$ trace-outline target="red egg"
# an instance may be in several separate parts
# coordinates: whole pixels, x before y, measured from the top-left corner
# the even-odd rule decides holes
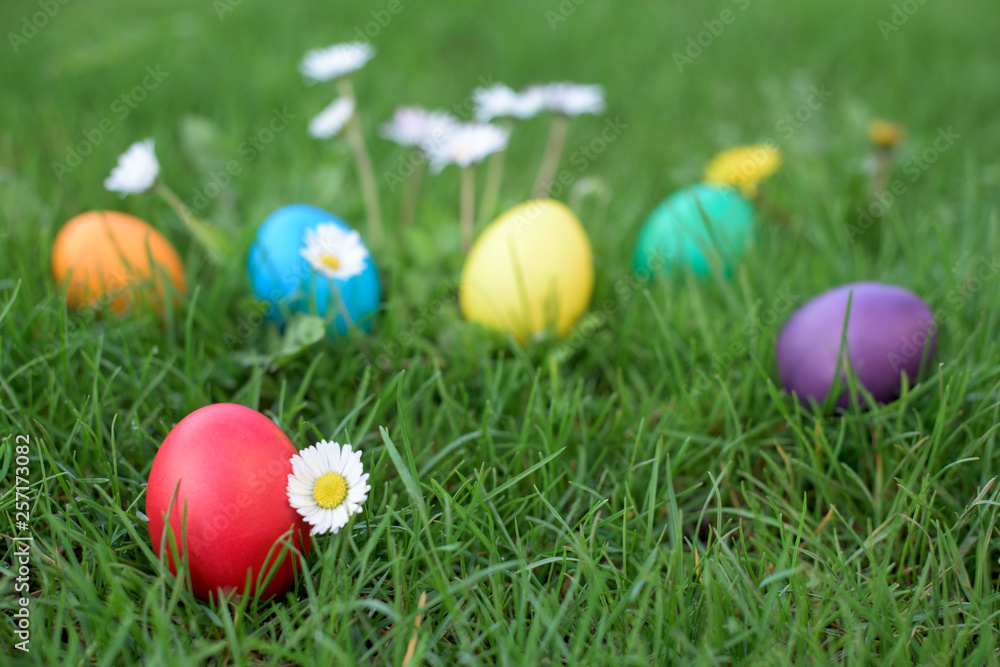
[[[289,548],[293,533],[295,547],[307,555],[310,547],[309,526],[290,505],[286,493],[288,475],[292,472],[291,457],[298,453],[294,445],[273,421],[256,411],[241,405],[211,404],[188,415],[167,435],[153,462],[148,482],[146,507],[153,550],[163,554],[172,573],[177,574],[173,543],[179,558],[187,556],[193,593],[204,600],[217,590],[254,593],[270,575],[270,582],[261,589],[261,597],[270,597],[287,589],[293,582],[297,568],[296,557]],[[164,526],[168,511],[170,525],[165,537]],[[246,590],[248,571],[250,575],[250,589]]]

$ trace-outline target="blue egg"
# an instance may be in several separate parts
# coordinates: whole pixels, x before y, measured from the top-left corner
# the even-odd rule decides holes
[[[728,274],[752,237],[755,225],[755,211],[751,203],[733,187],[699,183],[676,192],[658,206],[646,221],[640,233],[633,257],[633,266],[638,273],[652,273],[657,269],[665,273],[688,266],[697,275],[710,274],[712,263],[718,263],[722,270]]]
[[[259,229],[248,256],[247,269],[254,294],[270,304],[268,318],[282,324],[287,313],[313,313],[322,317],[331,314],[328,330],[334,336],[345,336],[350,324],[369,332],[381,301],[380,281],[374,261],[357,232],[336,216],[320,208],[303,204],[293,204],[279,208],[266,218]]]

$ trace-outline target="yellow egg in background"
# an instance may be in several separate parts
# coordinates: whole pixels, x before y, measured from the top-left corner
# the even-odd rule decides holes
[[[166,237],[141,219],[116,211],[90,211],[72,218],[59,232],[54,241],[51,258],[51,269],[56,282],[66,287],[66,299],[69,307],[80,308],[92,305],[107,306],[120,314],[135,305],[146,305],[161,311],[167,291],[164,278],[171,282],[174,293],[186,292],[185,270],[181,258]]]
[[[593,253],[587,234],[570,208],[555,200],[541,199],[524,202],[502,214],[483,231],[469,253],[460,279],[459,300],[462,314],[468,321],[479,323],[489,328],[512,333],[521,343],[550,329],[562,338],[589,307],[594,287]]]

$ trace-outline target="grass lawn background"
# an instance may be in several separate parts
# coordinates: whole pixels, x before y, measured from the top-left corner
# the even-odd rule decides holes
[[[372,40],[379,55],[354,78],[390,229],[402,198],[385,184],[408,152],[377,137],[377,127],[401,103],[460,109],[482,80],[524,85],[563,79],[605,85],[609,111],[573,121],[563,164],[572,183],[597,178],[612,194],[606,212],[587,199],[577,209],[594,245],[597,280],[591,318],[567,343],[519,347],[461,322],[452,291],[459,272],[457,169],[426,177],[415,228],[375,252],[387,302],[372,335],[320,343],[271,366],[277,333],[258,322],[241,264],[214,269],[167,207],[152,197],[119,198],[101,187],[118,155],[133,141],[154,136],[165,181],[190,204],[226,160],[241,160],[242,172],[199,213],[239,229],[247,246],[258,222],[279,205],[302,201],[328,208],[363,230],[364,216],[353,165],[343,144],[310,139],[305,125],[335,95],[332,86],[306,86],[296,68],[306,49],[352,39],[389,3],[227,3],[164,1],[136,2],[68,3],[15,53],[9,39],[39,7],[32,1],[0,4],[0,91],[0,415],[3,533],[14,534],[13,435],[30,434],[33,544],[31,654],[9,651],[25,664],[401,664],[415,635],[411,664],[582,664],[852,662],[995,663],[998,644],[997,449],[1000,313],[1000,127],[996,38],[1000,20],[993,3],[785,2],[766,0],[709,3],[407,1]],[[242,402],[271,416],[301,449],[323,436],[361,447],[374,489],[349,531],[318,539],[307,576],[286,597],[207,606],[159,566],[142,519],[145,480],[159,443],[182,416],[211,402]],[[778,388],[773,347],[789,308],[832,286],[863,278],[898,283],[923,296],[940,317],[938,366],[893,405],[833,418],[802,409]],[[631,275],[631,250],[643,218],[670,192],[697,179],[706,161],[722,147],[774,138],[787,162],[766,187],[770,204],[756,244],[729,280],[640,282]],[[99,318],[66,311],[49,274],[49,252],[58,227],[77,213],[104,207],[135,214],[163,230],[184,255],[192,290],[162,328],[151,318]],[[845,229],[866,203],[867,122],[878,115],[897,120],[909,131],[895,175],[904,185],[881,223],[851,243]],[[528,198],[548,127],[541,117],[516,129],[508,156],[502,207]],[[679,68],[674,57],[727,10],[735,17],[693,61]],[[296,117],[251,159],[239,147],[284,109]],[[52,165],[90,135],[101,140],[61,181]],[[13,546],[4,541],[0,607],[14,611]],[[124,102],[149,69],[166,74],[123,118]],[[623,131],[598,152],[594,142],[610,121]],[[7,620],[0,625],[6,651],[18,640]],[[933,148],[940,132],[958,136],[944,151]],[[817,90],[828,97],[817,110],[806,106]]]

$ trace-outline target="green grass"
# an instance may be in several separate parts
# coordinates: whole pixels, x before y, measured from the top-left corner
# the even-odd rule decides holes
[[[381,180],[406,154],[375,135],[397,104],[460,107],[480,78],[514,84],[566,79],[606,86],[608,115],[572,123],[564,168],[607,185],[613,195],[605,215],[587,201],[578,212],[594,244],[597,280],[591,319],[569,342],[520,348],[461,321],[451,291],[458,274],[458,172],[427,178],[414,233],[376,251],[387,301],[373,334],[318,343],[272,368],[258,359],[277,343],[269,326],[252,326],[255,309],[241,266],[213,268],[171,211],[153,197],[116,198],[100,184],[130,142],[153,135],[167,182],[189,203],[221,161],[240,158],[238,145],[284,107],[297,116],[202,213],[239,228],[243,244],[271,209],[297,200],[324,206],[362,227],[363,207],[347,149],[308,138],[305,123],[332,98],[332,90],[304,85],[296,67],[305,49],[349,39],[387,3],[279,3],[244,0],[220,19],[208,1],[69,3],[17,52],[0,47],[0,317],[1,532],[14,535],[14,435],[31,436],[31,653],[16,651],[12,622],[0,622],[4,648],[21,664],[402,664],[411,636],[418,638],[411,664],[715,664],[852,663],[995,664],[998,660],[998,465],[1000,294],[996,270],[979,281],[975,273],[1000,252],[1000,120],[997,114],[995,41],[1000,19],[992,2],[928,2],[885,40],[877,24],[894,12],[889,2],[612,3],[584,1],[553,31],[545,14],[559,3],[409,1],[373,41],[379,54],[355,79],[390,227],[401,201]],[[142,519],[145,480],[159,444],[177,420],[206,403],[243,402],[273,418],[301,449],[322,436],[361,446],[374,488],[349,531],[319,539],[305,578],[279,599],[201,603],[159,564]],[[773,348],[788,307],[832,286],[860,278],[899,283],[925,298],[942,320],[936,368],[891,405],[840,416],[813,414],[779,390]],[[644,216],[671,191],[694,180],[715,150],[774,137],[787,162],[767,186],[772,206],[755,246],[729,280],[641,282],[631,276],[630,251]],[[164,230],[184,255],[192,290],[165,322],[67,312],[47,269],[53,236],[67,218],[98,207],[130,211]],[[865,124],[876,115],[896,119],[909,130],[896,175],[907,186],[883,220],[879,243],[847,241],[866,167]],[[516,131],[508,158],[503,206],[528,197],[547,128],[538,118]],[[737,17],[699,57],[679,72],[672,55],[728,7]],[[61,183],[51,166],[107,118],[114,126]],[[122,120],[111,106],[158,64],[169,75]],[[598,136],[607,118],[620,120],[627,129],[578,170],[568,156]],[[915,179],[904,170],[949,126],[960,137]],[[0,582],[5,615],[16,609],[14,546],[5,537]],[[812,85],[833,95],[790,135],[780,121],[806,103]],[[39,7],[32,2],[3,2],[0,15],[5,36]]]

